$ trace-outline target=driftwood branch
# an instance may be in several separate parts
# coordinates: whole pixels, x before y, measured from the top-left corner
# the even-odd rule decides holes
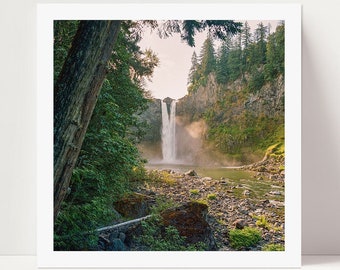
[[[143,217],[137,219],[131,220],[121,223],[96,229],[97,232],[109,231],[114,230],[122,230],[127,228],[135,224],[147,219],[148,218],[152,216],[150,215]]]

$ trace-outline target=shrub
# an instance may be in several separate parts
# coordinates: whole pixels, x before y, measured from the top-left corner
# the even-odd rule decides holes
[[[194,199],[191,199],[191,202],[195,202],[201,204],[207,205],[208,207],[208,202],[206,200],[202,199],[196,199],[198,200]]]
[[[229,236],[230,246],[233,248],[238,250],[247,249],[251,247],[256,245],[262,238],[261,233],[258,229],[254,228],[246,227],[243,229],[234,229],[229,231]]]
[[[216,194],[208,194],[207,197],[208,200],[215,200],[216,198]]]
[[[193,189],[189,190],[190,194],[194,195],[198,195],[199,194],[199,190],[197,189]]]
[[[143,250],[148,251],[193,251],[206,250],[205,244],[200,242],[193,245],[187,245],[185,242],[185,237],[179,235],[178,230],[173,226],[162,227],[162,221],[160,215],[155,215],[149,219],[142,222],[142,228],[143,232],[139,237],[135,238],[135,240]]]
[[[256,225],[259,227],[266,228],[264,229],[278,231],[282,230],[282,228],[274,226],[273,224],[269,223],[264,215],[259,216],[253,215],[252,217],[256,219],[257,221],[256,220]]]
[[[116,218],[115,214],[110,209],[109,202],[100,198],[96,198],[91,201],[93,202],[80,205],[72,205],[63,203],[63,207],[58,216],[54,225],[54,250],[63,251],[77,251],[96,250],[98,239],[98,233],[94,230],[107,224]]]
[[[149,182],[158,183],[165,183],[171,186],[175,185],[177,182],[175,178],[169,173],[165,171],[151,170],[153,171],[148,172],[145,181]]]
[[[258,226],[263,228],[270,229],[271,226],[270,225],[266,219],[267,218],[263,215],[259,216],[254,217],[257,219],[256,224]]]
[[[285,249],[283,245],[279,244],[268,244],[264,246],[263,245],[262,251],[284,251]]]
[[[261,72],[256,69],[253,72],[252,76],[249,81],[248,86],[249,91],[255,93],[259,91],[263,86],[265,82],[265,78],[264,77],[263,72]]]

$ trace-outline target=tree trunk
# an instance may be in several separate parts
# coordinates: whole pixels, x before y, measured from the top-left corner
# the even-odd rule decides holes
[[[74,38],[72,45],[54,89],[54,218],[55,220],[70,183],[71,175],[80,151],[86,131],[94,109],[99,93],[107,72],[107,65],[120,28],[120,21],[82,21]]]

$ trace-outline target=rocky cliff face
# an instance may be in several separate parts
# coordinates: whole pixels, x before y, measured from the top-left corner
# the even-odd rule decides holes
[[[215,76],[211,73],[208,78],[206,86],[200,86],[196,92],[179,99],[177,106],[177,116],[185,116],[191,120],[189,121],[199,120],[207,109],[214,107],[216,108],[219,101],[226,100],[225,104],[228,108],[230,116],[223,116],[229,119],[233,114],[237,114],[245,110],[256,116],[263,115],[270,117],[284,115],[284,78],[281,76],[274,81],[263,86],[254,93],[243,93],[247,83],[241,81],[241,79],[235,81],[224,86],[217,84]]]
[[[243,108],[249,111],[256,115],[263,114],[269,117],[273,117],[282,116],[284,113],[284,80],[282,76],[281,76],[271,83],[268,83],[261,88],[258,92],[249,94],[246,101]]]
[[[190,121],[197,120],[201,117],[201,115],[208,107],[213,105],[217,102],[219,97],[221,93],[220,87],[217,83],[214,75],[210,72],[207,82],[206,86],[200,86],[194,94],[187,95],[182,98],[178,100],[177,107],[176,115],[189,117]]]
[[[261,88],[250,91],[247,87],[247,83],[251,79],[246,75],[243,80],[239,79],[226,85],[221,85],[216,82],[215,76],[211,73],[208,77],[206,85],[198,88],[196,92],[189,94],[178,100],[176,107],[177,158],[182,159],[188,162],[209,164],[210,163],[232,164],[230,159],[223,161],[225,154],[240,154],[245,163],[253,162],[259,159],[261,151],[253,156],[253,149],[258,150],[255,145],[267,140],[276,129],[273,125],[284,126],[284,79],[281,75],[274,81],[265,83]],[[161,100],[155,99],[150,104],[149,109],[141,116],[148,124],[147,133],[142,144],[144,152],[150,154],[144,155],[149,159],[153,157],[161,159],[161,129],[162,125],[161,106]],[[172,101],[171,97],[164,100],[169,106]],[[220,155],[219,150],[224,154]],[[214,129],[213,133],[209,132]]]

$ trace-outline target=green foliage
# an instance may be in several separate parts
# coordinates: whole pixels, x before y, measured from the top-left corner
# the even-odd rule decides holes
[[[238,79],[241,76],[242,72],[242,58],[241,60],[242,51],[238,48],[237,48],[230,51],[227,63],[229,72],[229,81],[234,81]]]
[[[257,53],[256,54],[257,57],[256,62],[258,64],[265,64],[266,62],[266,43],[267,31],[267,27],[264,26],[262,22],[260,22],[255,30],[255,39],[256,45],[255,49]]]
[[[53,55],[54,61],[54,83],[55,83],[62,68],[64,62],[67,56],[68,52],[71,47],[72,42],[73,38],[76,33],[78,27],[79,21],[72,20],[66,21],[55,20],[54,23],[54,57]]]
[[[261,234],[259,230],[255,228],[246,227],[242,230],[238,229],[234,229],[229,231],[229,236],[230,246],[234,249],[238,250],[247,249],[256,245],[262,239]]]
[[[218,103],[208,109],[204,114],[204,118],[209,127],[206,138],[220,151],[242,162],[251,162],[247,157],[247,153],[251,152],[261,158],[266,152],[268,146],[279,143],[282,147],[280,151],[284,151],[284,120],[283,116],[277,116],[273,117],[262,114],[264,113],[257,114],[253,111],[247,109],[249,97],[248,91],[227,91]],[[237,109],[244,106],[247,108],[237,111]]]
[[[95,229],[112,221],[115,217],[114,211],[110,211],[111,207],[108,201],[97,197],[92,200],[91,202],[79,205],[76,204],[64,203],[63,207],[63,211],[60,212],[54,226],[54,250],[68,251],[81,250],[96,250],[96,247],[98,239],[98,234]]]
[[[201,50],[200,59],[200,69],[201,75],[205,77],[215,70],[216,63],[214,45],[213,47],[213,42],[210,36],[208,36],[206,40],[204,42]]]
[[[196,52],[194,50],[191,60],[191,67],[189,72],[188,83],[191,84],[195,84],[195,82],[199,79],[198,76],[198,72],[197,72],[199,64]]]
[[[262,251],[284,251],[285,249],[285,247],[283,245],[279,244],[268,244],[264,246],[263,245]]]
[[[268,229],[270,229],[270,225],[267,220],[265,216],[263,215],[256,217],[256,220],[257,218],[256,224],[259,228],[260,227]]]
[[[197,189],[192,189],[188,191],[193,195],[198,195],[199,194],[199,190]]]
[[[189,72],[189,85],[188,90],[189,94],[195,93],[199,86],[206,86],[207,80],[209,74],[215,71],[216,67],[216,63],[214,47],[212,37],[208,36],[203,45],[200,53],[200,57],[198,61],[195,51],[192,57],[192,64],[191,68]]]
[[[213,194],[208,194],[207,197],[208,200],[215,200],[217,198],[216,194],[212,193]]]
[[[262,22],[258,24],[253,34],[247,22],[246,22],[238,33],[235,32],[234,40],[230,35],[225,36],[216,57],[214,51],[214,47],[210,36],[206,39],[200,53],[200,59],[194,54],[192,60],[192,65],[189,74],[189,79],[188,94],[195,93],[200,86],[205,86],[207,82],[207,77],[211,72],[215,73],[218,84],[226,84],[234,81],[240,78],[245,81],[246,72],[251,76],[247,87],[250,92],[258,92],[266,82],[273,80],[284,73],[284,24],[278,26],[275,33],[268,35],[268,27],[264,26]]]
[[[206,29],[212,38],[217,39],[223,40],[229,36],[238,33],[241,29],[242,23],[229,20],[199,20],[201,21],[193,20],[183,20],[185,21],[177,20],[169,20],[164,23],[162,28],[159,32],[161,37],[166,37],[171,36],[172,33],[179,33],[182,40],[186,42],[191,47],[195,46],[194,35],[198,32],[202,32]]]
[[[161,217],[158,215],[154,215],[154,216],[142,222],[142,234],[138,237],[135,238],[135,240],[138,244],[145,251],[193,251],[206,250],[206,246],[202,243],[198,243],[193,245],[188,245],[185,241],[185,237],[181,236],[176,228],[172,226],[163,227]]]
[[[151,51],[142,52],[137,45],[138,37],[135,30],[138,26],[135,22],[125,21],[122,26],[109,65],[109,72],[104,82],[94,111],[71,179],[70,192],[63,204],[59,215],[55,223],[55,248],[59,250],[88,250],[94,248],[96,234],[87,234],[98,227],[111,223],[114,219],[111,209],[113,201],[118,199],[130,191],[138,178],[145,176],[145,172],[142,168],[143,162],[137,149],[136,144],[143,134],[142,125],[136,116],[146,108],[147,102],[143,88],[143,78],[151,75],[153,68],[158,64],[157,60]],[[67,20],[57,25],[63,29],[70,27]]]
[[[255,68],[251,74],[251,77],[248,83],[248,85],[247,87],[250,92],[254,93],[259,92],[265,83],[265,77],[262,71]]]
[[[285,152],[284,143],[282,140],[281,142],[274,144],[268,147],[266,152],[266,156],[276,157],[284,155]],[[284,168],[285,167],[281,168],[284,169]]]
[[[162,171],[154,170],[148,172],[147,173],[147,178],[144,180],[147,182],[157,182],[161,184],[166,184],[172,186],[178,183],[175,177],[166,171]]]
[[[280,25],[276,28],[276,32],[272,33],[268,38],[266,54],[266,57],[267,61],[265,66],[264,67],[265,74],[265,78],[267,81],[271,81],[275,79],[278,75],[283,74],[284,74],[284,50],[285,45],[284,38],[284,34],[285,30],[284,25],[283,23],[282,25]]]
[[[283,229],[279,227],[276,227],[267,220],[266,216],[262,215],[258,216],[256,215],[251,216],[255,219],[256,219],[256,225],[259,227],[269,230],[279,231]]]
[[[229,76],[228,60],[230,48],[231,46],[231,39],[230,37],[224,41],[221,46],[219,50],[218,57],[216,61],[216,78],[217,82],[221,84],[225,84],[228,82]]]
[[[194,203],[202,204],[208,206],[208,201],[204,199],[191,199],[191,202],[196,202]]]
[[[241,38],[243,46],[242,57],[242,62],[243,68],[245,71],[249,71],[250,63],[250,56],[251,52],[250,50],[252,43],[252,35],[250,27],[247,21],[246,21],[243,26],[241,33]]]

